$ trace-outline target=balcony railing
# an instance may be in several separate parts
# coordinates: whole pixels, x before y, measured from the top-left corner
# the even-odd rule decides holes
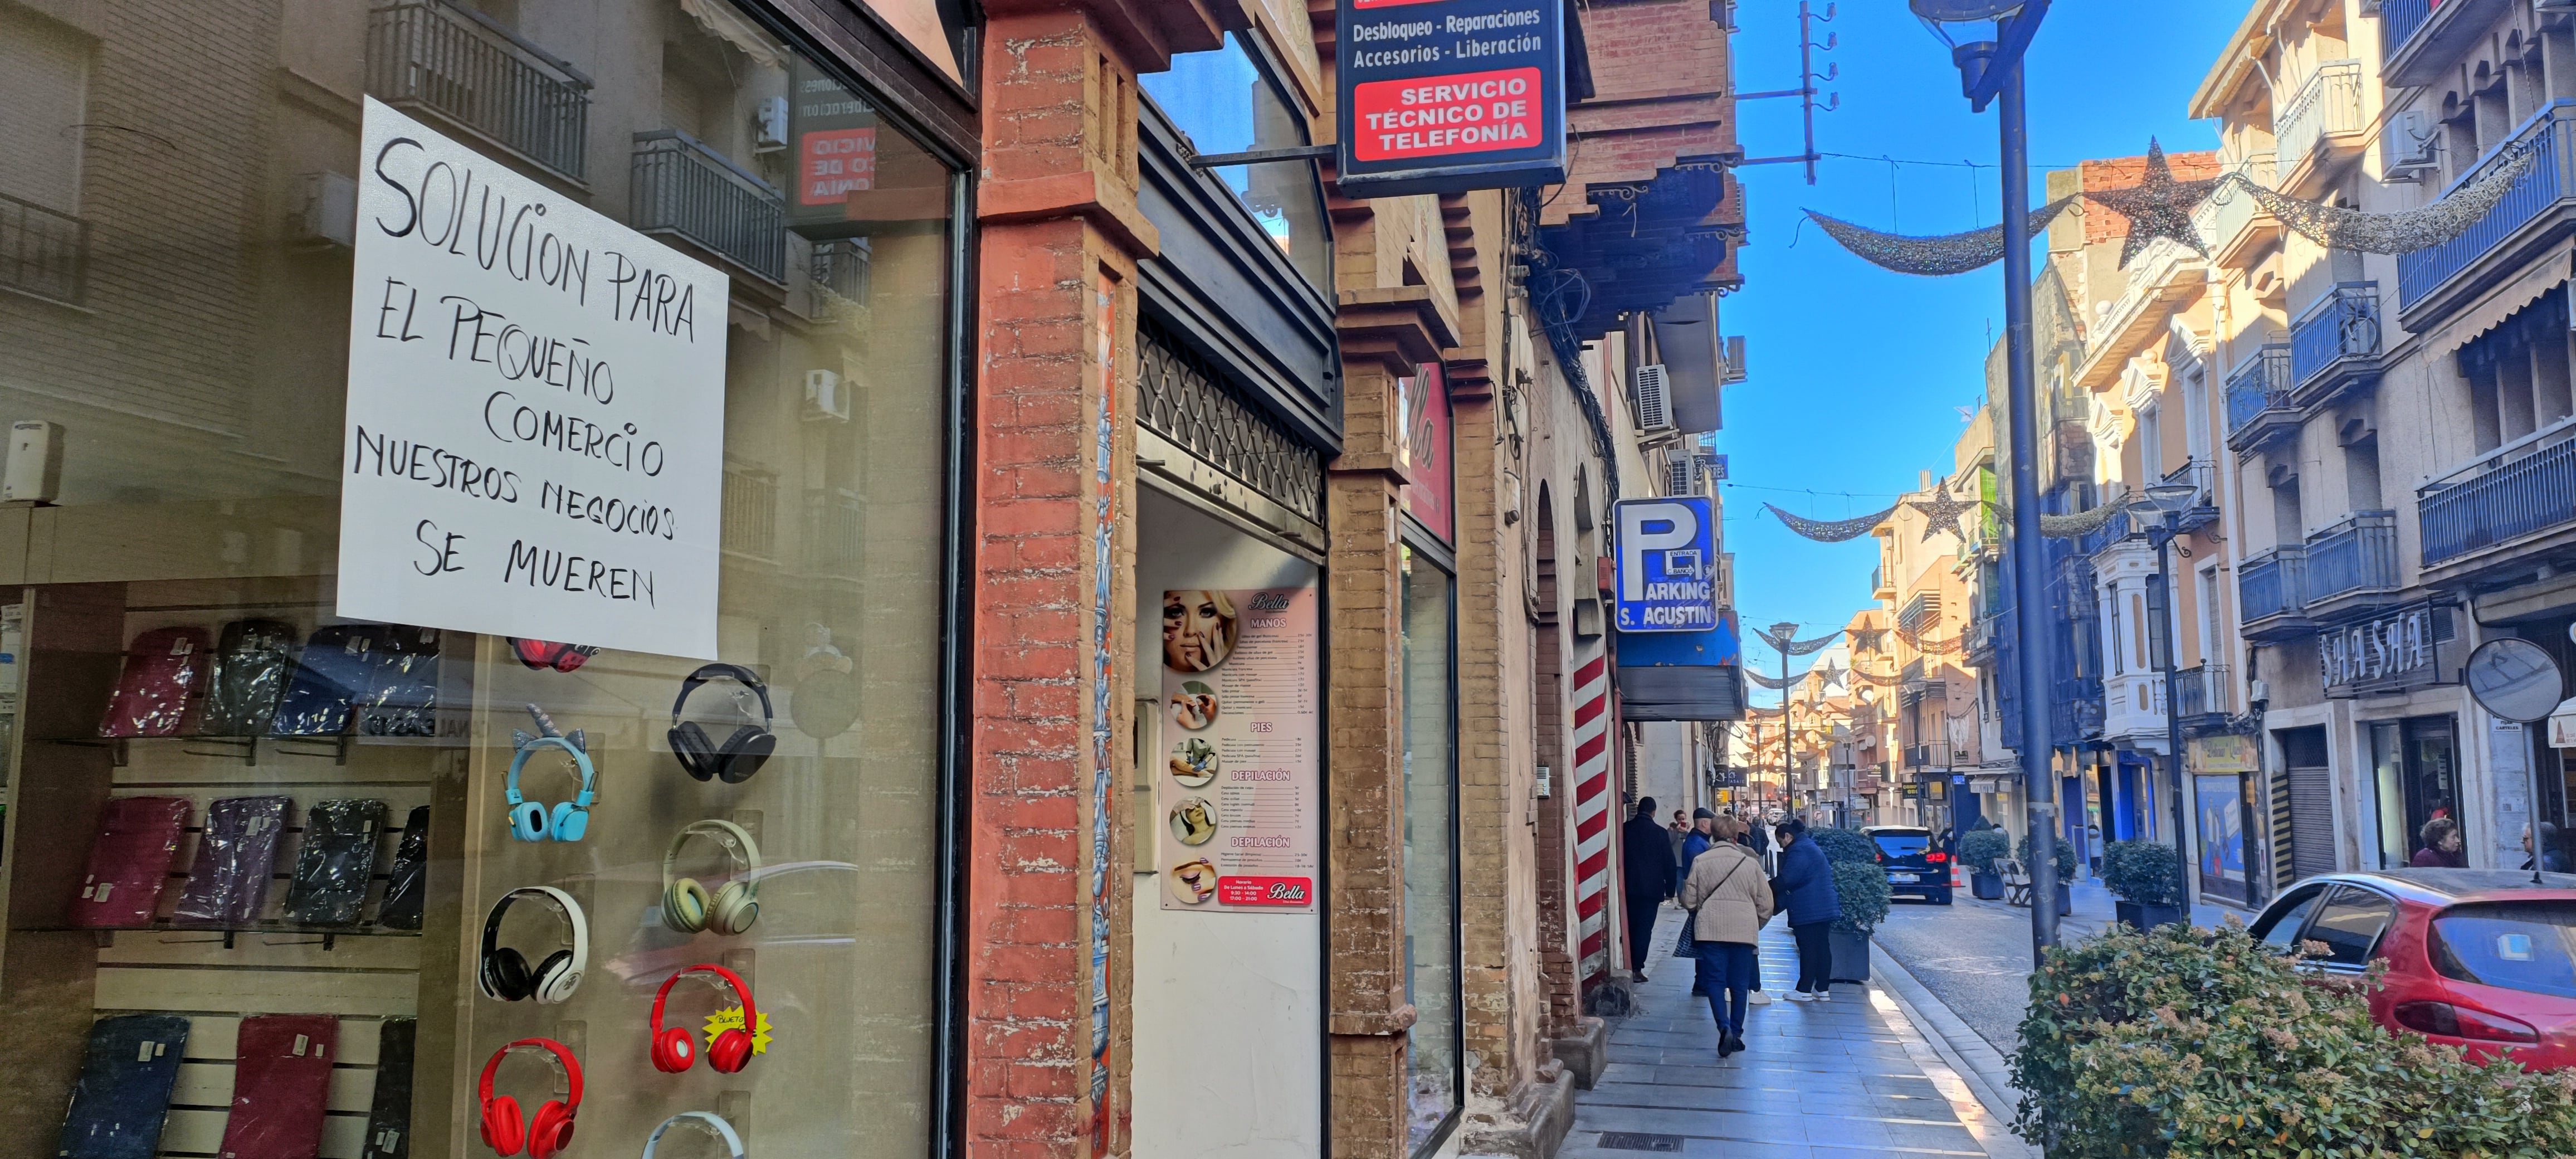
[[[0,193],[0,286],[74,306],[85,300],[89,228],[83,220]]]
[[[2243,620],[2248,623],[2295,612],[2305,607],[2306,549],[2304,545],[2286,545],[2247,560],[2240,571],[2240,607]]]
[[[2380,30],[2383,52],[2383,63],[2394,60],[2418,31],[2428,22],[2437,0],[2380,0]]]
[[[855,578],[854,570],[865,558],[865,507],[856,497],[840,491],[810,492],[806,497],[804,554],[807,567],[818,574],[817,578]]]
[[[2350,518],[2309,538],[2306,545],[2305,603],[2313,604],[2358,592],[2394,590],[2400,586],[2394,512],[2385,511],[2359,512]]]
[[[771,472],[728,464],[723,474],[721,548],[725,553],[765,562],[777,561],[777,478]]]
[[[572,181],[585,181],[587,119],[592,81],[567,61],[522,38],[484,14],[441,0],[403,0],[373,9],[369,15],[368,90],[394,106],[428,110]]]
[[[642,232],[675,234],[773,284],[784,284],[786,241],[783,198],[777,189],[687,134],[672,128],[635,133],[630,223]]]
[[[2131,532],[2131,517],[2125,510],[2114,514],[2101,526],[2078,536],[2075,548],[2075,555],[2087,558],[2097,555],[2112,545],[2128,537]]]
[[[2525,536],[2576,522],[2576,424],[2563,424],[2418,490],[2423,565],[2428,568]]]
[[[2292,384],[2292,351],[2288,343],[2269,343],[2231,375],[2226,390],[2230,433],[2234,433],[2248,426],[2266,410],[2290,410],[2289,394]]]
[[[2535,114],[2512,139],[2500,144],[2443,193],[2448,194],[2493,172],[2527,148],[2533,155],[2532,166],[2485,215],[2460,235],[2431,247],[2398,256],[2401,309],[2412,308],[2576,188],[2576,177],[2568,171],[2576,146],[2569,136],[2576,131],[2576,102],[2561,100]]]
[[[872,273],[872,253],[869,238],[849,238],[815,243],[812,249],[809,268],[812,282],[844,300],[856,304],[864,304],[868,298]]]
[[[2170,485],[2188,485],[2195,489],[2190,505],[2193,509],[2216,506],[2216,499],[2214,487],[2215,474],[2213,462],[2207,456],[2194,456],[2164,476],[2162,483]]]
[[[2226,666],[2211,664],[2189,669],[2178,670],[2175,674],[2175,696],[2179,701],[2180,716],[2189,717],[2228,712],[2230,708],[2229,672]]]
[[[1905,749],[1905,767],[1912,769],[1919,769],[1931,767],[1933,763],[1933,747],[1929,745],[1914,745]]]
[[[2292,373],[2297,389],[2307,389],[2325,376],[2341,359],[2376,357],[2380,352],[2382,331],[2376,281],[2339,283],[2292,326]]]
[[[2328,135],[2354,133],[2362,129],[2361,92],[2362,64],[2356,60],[2340,60],[2321,65],[2274,120],[2278,173],[2287,178]]]
[[[2195,229],[2214,254],[2218,254],[2265,212],[2255,198],[2231,185],[2217,188],[2192,212]],[[2276,184],[2276,154],[2266,153],[2247,158],[2229,168],[2228,173],[2239,174],[2268,190]]]

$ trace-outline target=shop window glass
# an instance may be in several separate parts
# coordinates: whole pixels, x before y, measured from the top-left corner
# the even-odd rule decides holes
[[[33,1151],[61,1135],[167,1114],[163,1154],[310,1153],[329,1159],[478,1151],[484,1066],[517,1039],[548,1038],[584,1070],[583,1147],[631,1152],[680,1111],[720,1116],[749,1151],[919,1157],[931,1147],[936,1052],[941,623],[955,175],[869,101],[720,0],[191,4],[54,6],[67,23],[0,7],[0,98],[0,142],[43,141],[41,181],[0,182],[0,418],[22,426],[0,522],[0,736],[7,748],[0,1010],[20,1032],[5,1123]],[[351,383],[385,288],[355,282],[370,253],[361,131],[391,110],[564,221],[599,213],[620,253],[668,269],[685,256],[725,295],[688,320],[715,352],[682,392],[722,420],[648,435],[695,466],[690,488],[565,496],[591,444],[357,443],[344,424],[361,389],[416,387],[479,415],[507,372],[470,360],[452,374]],[[471,568],[501,513],[544,511],[569,544],[645,501],[695,539],[705,649],[595,649],[572,627],[604,588],[522,585],[476,609],[533,626],[519,636],[357,619],[339,605],[341,578],[389,567],[352,547],[376,529],[341,522],[363,487],[404,487],[440,519]],[[493,339],[522,375],[507,388],[602,432],[638,419],[651,351],[566,327]],[[551,1047],[502,1054],[496,1084],[534,1114],[567,1077]],[[445,344],[456,313],[430,303],[486,285],[442,257],[410,323]],[[710,1058],[666,1074],[649,1043],[656,993],[676,977],[663,1018]],[[708,1028],[748,1004],[769,1028],[740,1067]],[[723,1153],[714,1126],[687,1119],[662,1144],[674,1159]],[[115,1099],[70,1102],[84,1067],[117,1085]],[[529,372],[532,339],[583,350]],[[604,362],[619,382],[562,375]]]
[[[1193,148],[1202,155],[1301,147],[1310,143],[1304,120],[1236,33],[1228,33],[1222,49],[1173,57],[1169,71],[1140,75],[1139,85],[1188,137]],[[1305,162],[1273,162],[1265,164],[1221,167],[1214,169],[1302,275],[1320,291],[1331,288],[1330,237],[1325,225],[1320,187],[1312,164]]]
[[[1411,1030],[1408,1060],[1408,1126],[1411,1146],[1418,1152],[1436,1143],[1460,1106],[1462,1077],[1456,845],[1456,775],[1452,674],[1453,583],[1449,575],[1407,547],[1401,612],[1404,721],[1406,989],[1419,1018]]]

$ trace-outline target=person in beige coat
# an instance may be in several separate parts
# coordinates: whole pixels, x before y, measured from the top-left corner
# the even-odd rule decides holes
[[[1742,1036],[1750,993],[1759,986],[1755,950],[1761,927],[1774,913],[1774,901],[1759,859],[1735,840],[1741,822],[1722,817],[1715,820],[1717,842],[1692,862],[1677,901],[1692,914],[1697,982],[1707,996],[1720,1033],[1720,1058],[1748,1049]]]

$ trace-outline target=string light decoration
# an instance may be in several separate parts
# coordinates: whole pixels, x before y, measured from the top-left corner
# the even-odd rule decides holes
[[[1954,654],[1961,651],[1964,643],[1963,639],[1935,640],[1899,627],[1896,631],[1899,637],[1908,647],[1919,653],[1934,655]]]
[[[1976,510],[1982,501],[1974,500],[1963,502],[1955,498],[1944,485],[1934,491],[1935,498],[1929,503],[1909,501],[1907,505],[1927,518],[1927,523],[1921,538],[1927,542],[1937,534],[1958,534],[1959,518]]]
[[[2383,254],[2403,254],[2425,249],[2456,238],[2479,221],[2532,170],[2538,157],[2528,143],[2517,146],[2487,175],[2421,208],[2396,213],[2374,214],[2291,197],[2264,188],[2238,173],[2225,178],[2224,191],[2249,195],[2266,211],[2291,229],[2328,248]]]
[[[1839,521],[1822,521],[1807,519],[1787,512],[1768,502],[1763,506],[1795,533],[1816,542],[1835,543],[1849,541],[1860,537],[1895,513],[1901,505],[1895,505],[1870,515]]]
[[[1785,691],[1803,684],[1806,678],[1804,674],[1788,678],[1770,677],[1747,669],[1744,674],[1749,679],[1762,688],[1778,691]]]
[[[2124,503],[2114,499],[2082,512],[2069,515],[2056,515],[2042,514],[2040,520],[2042,536],[2064,539],[2081,537],[2107,525],[2125,510]]]
[[[2124,268],[2156,238],[2168,238],[2206,258],[2208,250],[2192,224],[2192,211],[2219,183],[2217,179],[2175,180],[2159,141],[2151,137],[2143,178],[2137,186],[2115,190],[2087,191],[2084,196],[2128,218],[2129,226],[2118,265]]]
[[[1930,277],[1948,276],[1972,271],[2002,260],[2005,247],[2002,224],[1948,235],[1915,236],[1881,232],[1810,210],[1806,214],[1830,237],[1859,258],[1894,272]],[[2028,234],[2039,235],[2060,214],[2075,204],[2079,197],[2070,194],[2033,210],[2028,217]]]
[[[1841,639],[1843,635],[1840,631],[1802,641],[1794,641],[1784,636],[1776,636],[1767,630],[1758,627],[1753,630],[1757,636],[1772,648],[1783,651],[1792,656],[1804,656],[1820,651]]]

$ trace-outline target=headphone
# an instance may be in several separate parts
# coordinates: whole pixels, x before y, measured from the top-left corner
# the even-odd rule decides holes
[[[542,1005],[566,1001],[580,985],[588,965],[589,943],[584,912],[572,895],[548,885],[513,889],[498,900],[488,914],[482,940],[478,985],[485,996],[504,1001],[534,1000]],[[570,949],[555,951],[532,970],[520,951],[498,944],[503,917],[517,898],[524,896],[541,896],[550,900],[570,925]]]
[[[685,1121],[696,1121],[710,1126],[725,1142],[729,1150],[730,1159],[745,1159],[746,1151],[740,1136],[726,1120],[712,1113],[701,1111],[685,1111],[671,1117],[654,1129],[644,1150],[643,1159],[653,1159],[660,1140],[671,1128]]]
[[[671,749],[687,774],[701,781],[720,779],[727,783],[739,783],[750,778],[774,751],[777,740],[770,731],[774,713],[764,683],[751,670],[732,664],[712,663],[699,668],[683,681],[672,709],[673,726],[667,734]],[[680,716],[693,691],[720,677],[742,684],[758,696],[762,712],[761,724],[739,726],[720,746],[714,743],[697,722],[683,722]]]
[[[532,1038],[513,1041],[493,1054],[481,1073],[479,1089],[482,1140],[500,1156],[518,1155],[524,1146],[529,1159],[550,1159],[570,1144],[583,1095],[584,1077],[580,1063],[566,1046],[551,1039]],[[569,1077],[569,1101],[548,1100],[539,1107],[532,1119],[523,1118],[519,1102],[510,1096],[494,1097],[495,1076],[502,1061],[513,1049],[540,1048],[554,1055]]]
[[[750,989],[737,974],[716,964],[697,964],[682,969],[666,980],[657,993],[651,1015],[651,1059],[657,1069],[669,1073],[684,1072],[693,1066],[700,1052],[695,1037],[685,1027],[664,1027],[663,1022],[668,993],[681,978],[697,973],[714,974],[728,983],[739,998],[744,1020],[741,1028],[729,1028],[715,1035],[706,1048],[709,1064],[716,1072],[730,1074],[742,1071],[752,1056],[760,1018]]]
[[[728,936],[745,932],[758,918],[757,878],[763,866],[759,850],[750,833],[731,821],[703,820],[688,825],[677,834],[666,852],[663,868],[664,889],[662,907],[666,927],[683,932],[709,930]],[[676,858],[692,834],[705,834],[743,862],[745,868],[712,893],[695,879],[674,876]]]
[[[579,668],[600,651],[598,647],[512,637],[509,641],[517,658],[527,668],[540,671],[551,670],[568,673]]]
[[[596,770],[590,756],[582,748],[559,736],[528,737],[518,748],[508,771],[506,798],[511,837],[522,842],[556,841],[566,842],[579,841],[586,832],[589,808],[595,800]],[[525,801],[520,783],[523,770],[534,752],[549,747],[560,749],[573,757],[583,781],[578,795],[572,802],[555,805],[551,811],[542,803]]]

